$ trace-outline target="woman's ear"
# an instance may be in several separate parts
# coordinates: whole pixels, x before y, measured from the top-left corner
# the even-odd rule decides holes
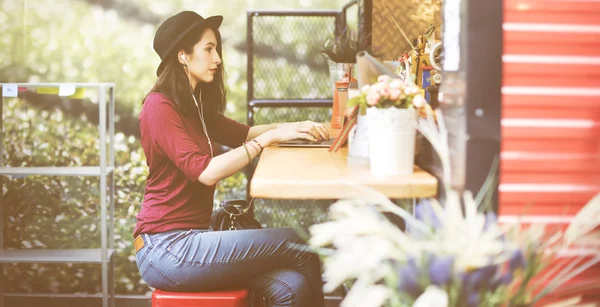
[[[180,52],[179,50],[178,56],[178,60],[182,65],[186,65],[187,67],[187,61],[185,57],[185,55],[182,49]]]

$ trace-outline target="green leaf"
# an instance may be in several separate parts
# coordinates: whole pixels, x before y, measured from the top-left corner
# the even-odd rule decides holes
[[[348,99],[347,106],[350,108],[352,108],[360,104],[361,104],[362,94],[361,96],[357,96],[352,98],[349,100]]]
[[[359,109],[360,113],[360,115],[366,115],[367,106],[365,105],[360,105]]]

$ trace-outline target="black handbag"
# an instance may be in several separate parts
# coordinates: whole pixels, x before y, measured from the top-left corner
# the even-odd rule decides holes
[[[251,206],[246,200],[225,200],[219,204],[219,208],[213,212],[211,216],[210,229],[212,231],[236,230],[253,229],[262,229],[262,225],[256,220],[250,216],[248,212]]]

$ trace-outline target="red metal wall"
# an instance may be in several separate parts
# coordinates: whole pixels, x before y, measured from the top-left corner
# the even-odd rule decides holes
[[[551,223],[563,224],[600,190],[600,0],[504,0],[504,29],[501,166],[499,193],[499,214],[504,218],[523,215]],[[584,283],[600,276],[600,264],[585,272],[579,280]]]

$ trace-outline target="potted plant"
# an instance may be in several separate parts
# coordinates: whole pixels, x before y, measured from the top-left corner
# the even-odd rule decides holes
[[[404,81],[398,78],[392,78],[386,75],[381,75],[373,85],[364,85],[359,95],[349,100],[348,107],[359,106],[360,114],[366,114],[367,132],[369,147],[369,158],[371,173],[376,176],[384,176],[408,174],[413,172],[417,111],[428,106],[419,88],[416,84]]]
[[[330,73],[332,84],[339,80],[346,75],[351,80],[355,75],[356,54],[362,50],[368,52],[376,57],[380,55],[375,48],[370,45],[368,41],[369,35],[361,39],[356,31],[353,31],[346,26],[338,35],[334,35],[323,42],[321,52],[327,56],[329,60]]]
[[[329,61],[330,80],[333,92],[333,104],[331,124],[333,128],[341,128],[343,114],[347,103],[339,101],[338,90],[346,91],[350,88],[352,83],[356,81],[356,56],[358,52],[365,50],[371,50],[367,39],[360,39],[358,33],[346,27],[337,34],[326,40],[323,44],[321,51],[328,57]]]

